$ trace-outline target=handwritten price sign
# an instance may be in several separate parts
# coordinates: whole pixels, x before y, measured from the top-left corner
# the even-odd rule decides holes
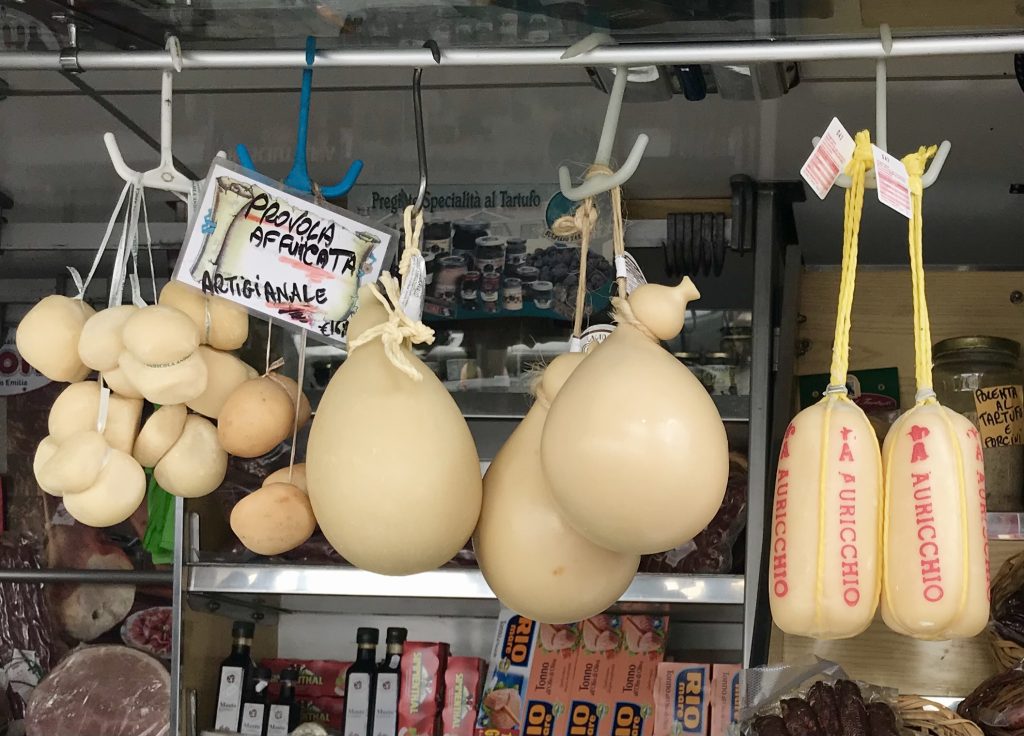
[[[310,332],[313,336],[328,342],[343,343],[348,319],[355,310],[358,287],[375,282],[394,253],[394,231],[364,223],[352,214],[326,203],[317,203],[223,159],[215,159],[206,181],[206,188],[192,223],[174,274],[176,280],[241,304],[252,312]]]

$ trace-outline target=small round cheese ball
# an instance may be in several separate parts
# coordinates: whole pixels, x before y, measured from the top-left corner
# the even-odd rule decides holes
[[[123,522],[133,514],[145,498],[146,486],[146,476],[141,466],[129,455],[117,450],[111,450],[107,460],[95,482],[87,489],[79,493],[64,496],[63,503],[69,514],[79,522],[91,527],[108,527]]]
[[[81,360],[78,349],[79,341],[85,323],[96,312],[82,300],[59,295],[49,295],[33,306],[19,323],[16,334],[16,344],[19,354],[31,365],[50,380],[62,382],[80,381],[88,375],[91,370]]]
[[[315,529],[316,521],[307,495],[296,486],[288,483],[272,483],[266,485],[242,499],[233,508],[230,519],[231,528],[242,543],[253,552],[264,555],[277,555],[298,547],[310,537]]]
[[[129,353],[143,365],[154,368],[171,366],[184,360],[194,353],[200,342],[199,330],[186,314],[172,307],[152,305],[140,309],[127,320],[123,327],[122,336],[125,349]]]
[[[213,419],[217,419],[224,404],[231,393],[241,384],[258,376],[257,371],[230,353],[217,350],[205,345],[200,345],[197,352],[206,364],[208,377],[205,392],[187,402],[188,407],[198,413]]]
[[[153,468],[178,440],[183,431],[187,416],[187,409],[183,404],[162,405],[147,420],[139,433],[134,446],[133,457],[145,468]]]
[[[217,431],[213,424],[204,417],[194,414],[187,416],[181,434],[176,442],[154,467],[154,477],[161,488],[177,496],[192,498],[207,495],[218,488],[226,475],[228,455],[218,442]]]
[[[221,444],[228,453],[237,457],[252,458],[266,454],[290,435],[294,419],[294,404],[281,384],[271,378],[264,376],[244,382],[228,397],[221,410],[218,420],[218,435]]]
[[[263,481],[264,486],[276,483],[288,483],[295,486],[305,493],[307,491],[306,476],[306,468],[305,463],[296,463],[291,469],[287,466],[271,473]]]
[[[188,315],[198,329],[202,343],[207,344],[214,348],[227,351],[237,349],[243,345],[248,335],[248,313],[244,307],[219,297],[204,294],[200,291],[180,282],[170,281],[161,290],[159,304],[176,308]]]
[[[81,381],[68,385],[57,398],[51,408],[48,418],[48,433],[59,444],[78,433],[96,429],[99,416],[100,388],[97,381]],[[103,434],[111,447],[130,454],[140,426],[142,407],[142,399],[128,398],[112,393],[109,398],[106,423]]]
[[[182,361],[163,367],[152,367],[142,363],[131,351],[125,350],[121,355],[119,365],[125,376],[142,394],[150,402],[156,404],[176,404],[191,401],[203,393],[207,387],[208,375],[206,364],[198,352],[194,352]]]
[[[51,490],[54,494],[63,496],[83,492],[94,483],[107,459],[109,447],[106,441],[100,433],[94,430],[77,433],[63,442],[48,460],[39,469],[37,476],[40,487]]]
[[[117,368],[119,357],[123,349],[122,333],[124,325],[130,317],[138,311],[138,307],[131,305],[122,305],[101,310],[90,317],[85,323],[78,342],[79,357],[86,366],[98,371],[111,371]]]

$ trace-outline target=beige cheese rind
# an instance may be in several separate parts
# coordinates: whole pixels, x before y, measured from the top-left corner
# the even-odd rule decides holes
[[[862,410],[846,398],[829,397],[799,413],[788,427],[780,454],[776,480],[768,570],[771,608],[776,625],[788,633],[822,639],[835,639],[853,637],[868,627],[877,608],[880,580],[879,542],[882,488],[880,455],[874,431]]]
[[[939,640],[974,636],[984,630],[989,614],[989,570],[986,520],[984,464],[977,430],[966,418],[934,402],[910,409],[891,427],[885,442],[888,519],[882,606],[883,619],[892,630],[917,638]]]

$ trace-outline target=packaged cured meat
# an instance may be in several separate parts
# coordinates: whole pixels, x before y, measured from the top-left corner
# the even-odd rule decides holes
[[[486,670],[486,662],[482,659],[470,657],[448,657],[445,673],[444,704],[442,714],[442,736],[473,736]]]
[[[922,249],[921,180],[926,161],[937,151],[934,146],[904,157],[911,190],[912,214],[908,231],[913,295],[917,393],[915,406],[902,415],[891,428],[884,443],[886,501],[884,510],[882,612],[886,624],[896,632],[923,639],[945,639],[975,636],[985,628],[989,618],[989,569],[984,456],[978,430],[967,418],[938,403],[932,384],[932,347],[925,289]]]
[[[788,426],[782,444],[776,473],[769,555],[769,587],[771,611],[776,625],[787,633],[821,639],[837,639],[855,636],[869,626],[878,604],[881,569],[878,556],[882,485],[882,464],[875,432],[863,411],[847,396],[847,364],[858,247],[858,230],[864,195],[864,175],[872,160],[871,146],[866,130],[856,134],[856,147],[847,171],[853,182],[846,194],[842,274],[830,379],[822,400],[800,412]]]
[[[398,730],[404,736],[439,736],[437,730],[444,699],[444,675],[450,647],[445,643],[415,642],[406,641],[401,658],[401,684],[398,705]]]
[[[297,697],[344,697],[345,675],[351,663],[331,660],[302,660],[277,658],[260,660],[260,666],[266,667],[276,674],[289,667],[297,669],[295,692]],[[271,692],[275,695],[275,686],[271,685]]]

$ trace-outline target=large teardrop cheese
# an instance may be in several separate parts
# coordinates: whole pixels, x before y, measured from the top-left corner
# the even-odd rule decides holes
[[[724,497],[728,472],[728,446],[725,429],[712,398],[692,373],[657,342],[675,337],[683,326],[687,302],[699,295],[688,277],[676,288],[647,284],[635,290],[628,299],[636,319],[650,335],[627,321],[622,323],[579,365],[552,403],[542,434],[541,462],[553,496],[567,521],[580,533],[598,546],[624,553],[645,554],[671,549],[693,538],[713,519]]]
[[[262,555],[278,555],[297,547],[309,539],[316,527],[316,521],[306,494],[293,484],[276,482],[267,484],[240,500],[231,511],[230,522],[232,530],[247,549]]]
[[[358,567],[383,574],[400,575],[435,569],[453,557],[469,539],[479,516],[481,500],[480,466],[473,438],[454,400],[430,369],[405,344],[399,349],[423,379],[415,382],[390,363],[379,338],[350,351],[349,357],[335,373],[321,401],[310,432],[306,460],[309,497],[324,535],[343,557]],[[387,316],[367,286],[360,290],[358,311],[350,322],[349,337],[353,340]]]
[[[80,336],[78,346],[79,356],[84,364],[97,371],[112,371],[117,368],[119,357],[123,348],[122,331],[127,320],[138,311],[138,307],[131,305],[121,305],[102,310],[94,314],[86,321]]]
[[[202,345],[198,349],[198,353],[206,365],[207,378],[206,387],[203,393],[186,403],[194,411],[210,418],[217,419],[221,410],[229,395],[244,382],[258,377],[256,370],[231,354]]]
[[[79,522],[94,527],[109,527],[127,520],[145,499],[146,477],[140,465],[128,454],[112,449],[96,481],[84,491],[63,497],[63,502],[68,513]]]
[[[901,416],[888,432],[883,448],[886,486],[886,514],[882,600],[882,616],[888,626],[899,633],[922,639],[944,639],[972,637],[983,631],[989,619],[989,568],[986,517],[985,469],[978,430],[964,417],[932,400],[916,406]]]
[[[776,625],[787,633],[821,639],[835,639],[855,636],[868,627],[876,612],[882,567],[878,555],[882,490],[881,460],[876,433],[863,411],[845,396],[832,395],[798,413],[787,429],[779,458],[775,487],[768,570],[771,611]]]
[[[244,307],[219,297],[204,294],[198,290],[176,281],[170,281],[161,290],[159,301],[161,305],[173,307],[187,314],[199,330],[201,341],[219,350],[230,351],[243,346],[248,334],[248,314]]]
[[[36,477],[41,488],[49,489],[52,494],[61,496],[82,492],[95,482],[107,458],[109,447],[102,435],[94,429],[76,434],[64,441],[38,471]]]
[[[127,380],[138,389],[147,400],[157,405],[185,403],[193,400],[205,391],[208,379],[207,365],[197,351],[180,361],[171,365],[155,367],[145,365],[132,353],[126,350],[121,353],[119,366]]]
[[[78,347],[81,334],[86,321],[96,312],[82,300],[59,295],[49,295],[34,305],[19,323],[16,334],[16,344],[19,354],[38,371],[53,381],[69,382],[80,381],[88,375],[91,370],[80,359]]]
[[[100,401],[100,387],[97,381],[80,381],[65,388],[52,405],[48,418],[48,433],[59,444],[78,433],[97,429]],[[103,434],[110,446],[128,454],[132,451],[141,420],[142,400],[128,398],[112,393],[109,397],[107,417]]]
[[[560,355],[545,369],[536,401],[491,462],[483,481],[483,504],[473,543],[479,566],[489,586],[504,605],[529,618],[544,623],[558,624],[583,620],[604,611],[618,600],[633,579],[640,561],[639,555],[613,552],[593,544],[567,524],[551,496],[539,462],[541,436],[549,402],[583,357],[582,353]]]
[[[187,416],[187,409],[183,404],[162,405],[148,418],[138,435],[133,450],[133,457],[145,468],[153,468],[178,440],[183,430]]]
[[[226,398],[218,417],[218,436],[221,444],[231,455],[247,458],[257,457],[267,453],[291,435],[295,412],[294,403],[280,383],[268,377],[264,376],[246,381],[240,385]]]
[[[176,442],[154,467],[154,477],[161,488],[177,496],[192,498],[206,495],[217,489],[223,481],[227,470],[228,455],[218,442],[217,430],[209,420],[194,414],[187,417],[181,434]]]

